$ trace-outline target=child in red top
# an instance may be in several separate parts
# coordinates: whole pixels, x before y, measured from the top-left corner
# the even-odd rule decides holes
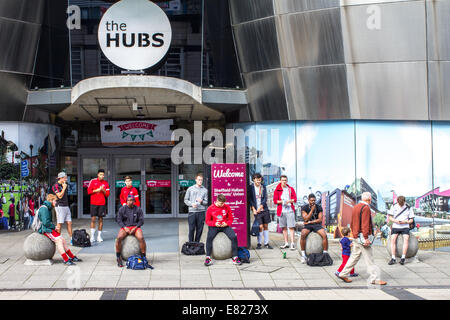
[[[225,203],[226,199],[224,195],[220,194],[217,198],[216,202],[214,203],[207,209],[206,214],[205,223],[209,226],[208,231],[206,245],[206,253],[205,266],[209,266],[213,264],[211,257],[212,247],[212,243],[216,235],[220,232],[224,232],[232,242],[232,263],[240,266],[241,262],[238,257],[238,246],[236,233],[234,231],[231,227],[233,220],[233,215],[230,207]]]
[[[132,186],[132,177],[130,176],[126,176],[125,179],[126,186],[121,189],[120,197],[120,202],[122,206],[128,205],[127,204],[127,199],[129,195],[130,195],[134,196],[135,200],[135,206],[140,207],[139,193],[137,189],[136,188]]]

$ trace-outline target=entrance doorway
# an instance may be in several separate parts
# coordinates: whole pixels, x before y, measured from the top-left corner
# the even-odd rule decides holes
[[[90,218],[90,197],[87,193],[87,188],[91,179],[95,179],[99,168],[105,169],[105,178],[110,186],[110,194],[107,205],[107,218],[115,218],[117,211],[121,206],[119,198],[121,190],[125,185],[124,177],[131,176],[133,180],[133,186],[139,191],[140,205],[145,214],[145,218],[166,218],[187,217],[188,209],[184,202],[184,196],[188,187],[194,184],[197,172],[204,172],[204,165],[182,165],[178,166],[173,164],[170,157],[171,148],[102,148],[100,149],[79,149],[79,164],[78,173],[83,183],[78,189],[79,194],[83,194],[78,200],[78,218]],[[204,185],[208,186],[208,178],[204,176]]]

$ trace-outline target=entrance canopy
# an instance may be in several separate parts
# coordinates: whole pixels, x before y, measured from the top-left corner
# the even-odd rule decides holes
[[[207,106],[202,103],[202,88],[187,81],[174,78],[154,76],[124,75],[122,76],[111,76],[91,78],[81,81],[72,89],[70,106],[60,112],[59,116],[67,121],[80,120],[120,119],[141,118],[177,118],[189,120],[217,120],[223,117],[223,113]]]

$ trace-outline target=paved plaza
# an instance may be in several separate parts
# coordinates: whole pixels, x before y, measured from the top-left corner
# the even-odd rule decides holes
[[[401,299],[450,299],[450,252],[419,251],[417,258],[408,260],[405,265],[388,266],[389,257],[384,247],[374,246],[375,261],[380,269],[381,278],[389,283],[385,288],[374,287],[367,284],[368,274],[362,259],[355,269],[361,275],[348,285],[336,277],[334,273],[341,262],[340,246],[336,240],[331,240],[329,252],[334,261],[334,265],[327,267],[311,267],[300,263],[300,252],[288,250],[285,260],[279,247],[283,241],[280,234],[271,233],[273,249],[254,250],[256,242],[252,237],[251,263],[238,266],[232,264],[230,259],[222,261],[214,260],[214,265],[207,267],[203,266],[204,256],[186,256],[180,253],[181,245],[186,241],[188,228],[186,220],[145,220],[144,230],[149,250],[147,255],[155,270],[131,270],[116,267],[113,243],[118,228],[113,221],[106,221],[103,235],[105,241],[90,248],[70,247],[84,261],[72,267],[65,267],[60,256],[55,254],[53,266],[24,266],[23,241],[32,231],[0,233],[2,248],[0,255],[0,299],[86,299],[90,300],[151,299],[198,299],[202,300],[213,299],[246,300],[297,299],[305,300],[312,299],[368,299],[372,300]],[[74,223],[75,229],[82,228],[89,229],[89,221],[77,219]],[[63,235],[69,237],[64,230]]]

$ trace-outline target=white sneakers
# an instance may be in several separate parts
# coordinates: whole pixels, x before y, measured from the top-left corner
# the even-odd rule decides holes
[[[306,257],[305,256],[301,256],[301,263],[304,264],[306,263]]]
[[[289,244],[287,243],[283,244],[285,245],[280,246],[280,249],[284,249],[289,247]]]
[[[291,243],[290,248],[290,250],[295,250],[295,246],[294,243]]]
[[[98,235],[97,240],[97,242],[103,242],[103,240],[100,235]]]

